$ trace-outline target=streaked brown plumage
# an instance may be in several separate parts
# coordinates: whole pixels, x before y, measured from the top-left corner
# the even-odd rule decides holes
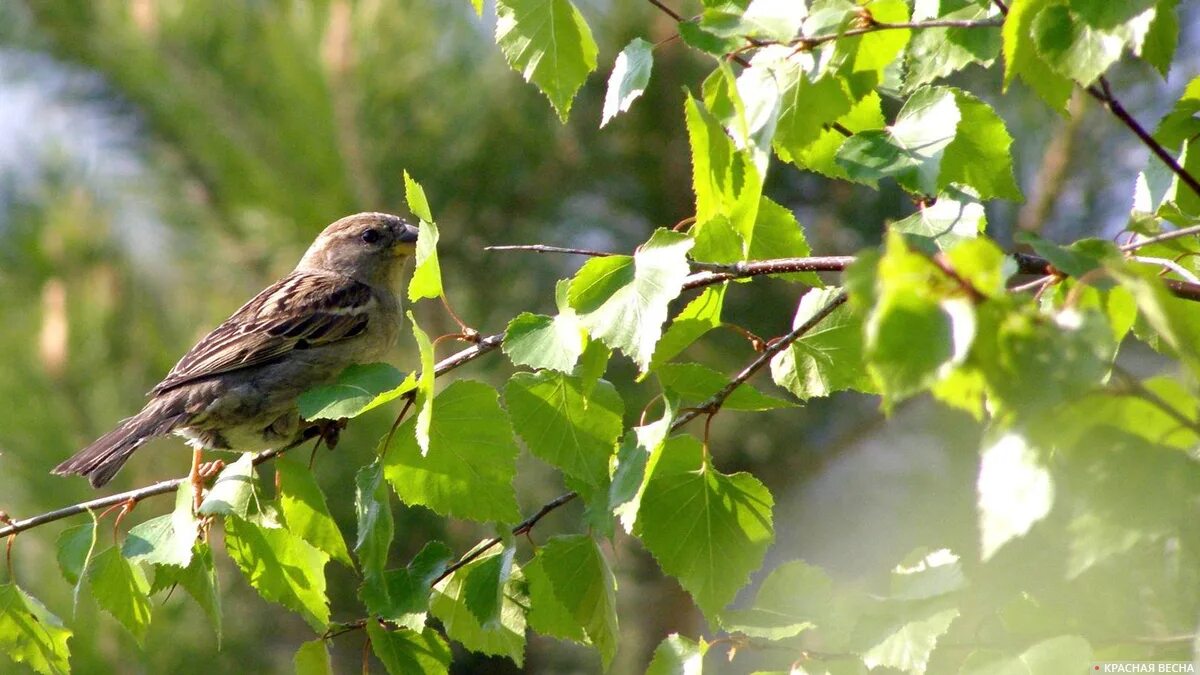
[[[81,474],[97,487],[109,482],[133,452],[151,438],[174,432],[186,438],[199,459],[199,449],[232,449],[250,451],[287,444],[299,436],[304,426],[296,408],[296,398],[307,389],[333,380],[348,365],[380,360],[398,339],[401,315],[400,302],[394,291],[404,260],[412,252],[418,230],[394,215],[364,212],[341,219],[323,230],[292,273],[259,293],[195,345],[151,392],[146,408],[54,469],[55,474]]]

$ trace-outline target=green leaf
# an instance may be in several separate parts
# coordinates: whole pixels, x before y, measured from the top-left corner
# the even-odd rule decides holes
[[[409,419],[398,429],[384,455],[384,474],[404,502],[426,506],[439,514],[482,521],[517,522],[520,518],[512,482],[518,453],[507,416],[499,406],[497,392],[486,384],[461,379],[453,383],[438,395],[433,402],[438,411],[431,422],[429,453],[423,456],[413,434],[414,420]]]
[[[1152,3],[1148,8],[1140,8],[1128,3],[1118,3],[1126,6],[1122,10],[1134,9],[1119,23],[1108,22],[1093,23],[1066,4],[1050,4],[1036,14],[1032,22],[1033,38],[1039,53],[1050,67],[1085,86],[1090,84],[1119,59],[1127,43],[1141,43],[1154,17],[1155,11]],[[1076,9],[1087,4],[1076,1],[1070,4]]]
[[[851,178],[864,181],[874,181],[884,177],[893,177],[909,191],[925,195],[934,195],[955,183],[969,186],[983,198],[1000,197],[1017,200],[1022,198],[1013,177],[1009,149],[1012,140],[999,117],[986,103],[960,90],[942,87],[925,87],[914,92],[900,112],[895,123],[883,131],[869,131],[857,134],[842,145],[837,160]]]
[[[1160,0],[1153,19],[1140,46],[1135,43],[1135,51],[1165,78],[1168,72],[1179,40],[1179,21],[1177,11],[1178,0]]]
[[[908,555],[891,573],[891,589],[889,599],[899,601],[916,601],[944,596],[964,589],[967,585],[959,558],[947,549],[941,549],[931,552],[924,548],[920,548]]]
[[[977,238],[984,231],[986,224],[985,211],[977,196],[965,190],[961,190],[951,187],[945,192],[939,194],[933,204],[920,206],[917,212],[890,225],[891,229],[902,233],[916,235],[932,239],[939,248],[945,250],[964,240]]]
[[[432,584],[455,558],[453,553],[444,543],[433,541],[427,543],[405,568],[387,570],[381,577],[368,577],[360,589],[359,595],[372,615],[404,627],[419,631],[425,626],[429,607]]]
[[[771,364],[772,377],[776,384],[787,389],[802,400],[851,389],[874,394],[875,388],[864,364],[862,337],[862,319],[859,311],[843,303],[816,326],[795,341],[790,347],[773,358]],[[793,328],[803,325],[839,295],[841,290],[837,288],[813,289],[802,297],[793,320]]]
[[[1147,272],[1136,271],[1131,268],[1110,265],[1109,269],[1132,294],[1137,304],[1140,314],[1182,362],[1192,369],[1193,373],[1200,373],[1200,319],[1192,303],[1170,295],[1160,280]]]
[[[0,653],[16,664],[24,664],[33,670],[44,675],[64,675],[70,672],[68,640],[73,636],[71,630],[65,628],[59,619],[48,611],[44,605],[12,583],[0,584]]]
[[[674,632],[661,642],[656,648],[645,675],[698,675],[702,672],[704,656],[709,645],[701,640],[698,644],[689,640]]]
[[[806,257],[812,253],[804,235],[804,232],[792,211],[766,197],[762,197],[760,204],[747,257],[751,259],[762,259],[796,257]],[[819,277],[813,272],[794,273],[772,275],[776,278],[816,287],[823,285]]]
[[[1002,120],[988,104],[961,89],[952,89],[961,118],[958,123],[954,139],[946,149],[938,177],[938,189],[946,189],[955,184],[970,186],[982,199],[1000,198],[1021,201],[1022,195],[1014,179],[1010,149],[1012,140]]]
[[[945,88],[923,88],[912,95],[901,110],[895,122],[885,130],[861,132],[846,140],[838,152],[837,162],[853,180],[874,181],[884,177],[893,177],[906,189],[920,194],[931,195],[938,193],[940,168],[944,154],[955,138],[957,128],[962,116],[952,91]]]
[[[646,487],[647,480],[653,473],[674,420],[677,404],[670,396],[664,396],[664,408],[662,417],[655,422],[635,427],[626,434],[618,453],[617,462],[609,492],[609,509],[620,515],[623,527],[631,534]]]
[[[997,309],[988,308],[979,314],[980,326],[970,359],[984,376],[991,405],[1032,413],[1071,401],[1097,387],[1107,375],[1116,347],[1106,319],[1097,311],[1068,309],[1051,318],[1035,314],[1031,310],[1003,312]]]
[[[197,542],[194,547],[189,565],[185,568],[169,565],[156,565],[152,593],[179,585],[198,603],[213,626],[219,649],[222,638],[222,625],[221,604],[217,578],[210,545],[203,542]]]
[[[796,35],[807,13],[805,3],[788,0],[751,0],[747,2],[710,3],[702,14],[700,25],[705,31],[721,37],[753,38],[772,41],[787,41]]]
[[[1001,47],[1001,37],[999,29],[977,28],[928,28],[916,31],[908,47],[905,61],[907,68],[904,87],[911,91],[923,85],[948,76],[972,64],[990,66],[999,54]],[[914,15],[914,21],[933,19],[956,21],[980,21],[1000,16],[999,9],[993,4],[963,3],[967,5],[943,15],[919,16]]]
[[[505,402],[510,412],[514,429],[534,455],[561,469],[564,473],[593,487],[606,486],[609,476],[609,463],[622,430],[623,402],[613,385],[605,381],[599,381],[589,394],[585,394],[581,378],[548,371],[536,373],[516,373],[505,386]]]
[[[1001,297],[1007,293],[1007,281],[1017,270],[1016,262],[991,240],[986,238],[979,238],[960,242],[947,251],[945,257],[957,276],[986,297]]]
[[[999,548],[1012,539],[1025,535],[1033,525],[1047,516],[1053,504],[1055,491],[1052,477],[1035,449],[1030,447],[1024,437],[1008,431],[983,447],[977,484],[981,557],[985,561],[991,558]]]
[[[184,482],[177,489],[173,513],[154,518],[130,529],[122,546],[122,553],[130,562],[169,565],[187,567],[191,561],[193,546],[199,533],[198,522],[193,513],[193,497],[191,484]]]
[[[742,610],[728,610],[722,614],[721,623],[726,630],[773,641],[787,639],[818,626],[834,604],[833,582],[822,569],[796,559],[778,567],[764,581],[751,608]]]
[[[837,41],[836,49],[854,54],[853,72],[876,71],[882,73],[903,50],[910,40],[912,31],[908,30],[887,30],[870,32],[863,35]],[[861,4],[873,21],[883,23],[904,24],[909,22],[910,16],[908,5],[904,0],[872,0]]]
[[[377,621],[367,621],[366,628],[372,650],[384,665],[388,673],[395,675],[418,675],[448,673],[451,659],[451,649],[434,629],[428,628],[420,632],[407,629],[390,631],[382,627]]]
[[[678,295],[689,272],[686,256],[693,244],[691,237],[659,228],[633,256],[613,256],[591,259],[576,273],[569,290],[569,301],[593,337],[626,354],[644,371],[648,366],[668,313],[668,304]]]
[[[519,570],[514,566],[512,576],[505,587],[498,623],[483,627],[465,604],[465,581],[475,569],[497,553],[487,554],[457,570],[436,586],[430,605],[430,612],[443,623],[448,636],[469,650],[491,655],[504,655],[522,666],[525,643],[526,618],[524,606],[528,603],[521,589]]]
[[[597,340],[589,339],[577,365],[571,373],[581,379],[585,393],[590,393],[591,389],[596,385],[606,372],[612,350]]]
[[[334,383],[313,388],[303,393],[297,400],[301,417],[307,420],[352,418],[398,398],[415,387],[415,375],[411,374],[406,375],[389,364],[376,363],[363,365],[351,365],[342,372]]]
[[[420,219],[418,238],[415,247],[415,265],[413,275],[408,286],[408,297],[411,303],[424,298],[437,298],[444,294],[439,260],[437,252],[439,237],[438,229],[433,220],[423,188],[405,172],[404,177],[406,197],[409,207]]]
[[[559,313],[553,317],[525,312],[520,314],[509,323],[505,333],[502,349],[514,364],[570,372],[582,354],[587,342],[587,335],[576,314],[567,301],[569,281],[561,279],[556,285],[556,298]]]
[[[875,186],[875,180],[867,178],[854,178],[838,164],[837,158],[848,137],[836,129],[830,129],[821,132],[816,141],[804,147],[785,149],[777,145],[776,149],[783,160],[792,162],[801,168],[806,168],[831,178],[850,180]],[[838,124],[853,135],[866,131],[883,129],[885,125],[879,94],[872,91],[852,107],[850,111],[836,120]]]
[[[1037,254],[1045,258],[1056,268],[1070,276],[1078,278],[1102,266],[1107,260],[1115,261],[1121,259],[1121,254],[1111,241],[1089,238],[1081,239],[1065,247],[1043,239],[1032,233],[1021,233],[1016,238],[1018,243],[1029,244]]]
[[[151,605],[149,599],[150,585],[140,567],[131,563],[122,556],[120,550],[113,546],[96,555],[87,569],[86,576],[91,594],[101,608],[112,616],[133,635],[139,645],[143,645],[151,618]]]
[[[556,595],[552,583],[542,568],[541,559],[536,556],[523,565],[522,571],[527,582],[530,602],[527,618],[530,628],[538,634],[576,642],[582,644],[588,644],[588,637],[583,627],[570,610]]]
[[[773,537],[771,514],[774,499],[757,479],[745,473],[726,475],[719,473],[708,461],[699,441],[691,437],[675,437],[668,441],[647,481],[633,531],[658,561],[663,571],[677,578],[707,616],[714,617],[749,580],[749,575],[758,568]]]
[[[510,66],[547,96],[563,122],[567,121],[574,97],[586,78],[596,67],[597,46],[583,17],[575,6],[567,0],[497,0],[496,42]]]
[[[1200,491],[1200,464],[1186,454],[1129,432],[1104,425],[1093,425],[1070,447],[1060,449],[1055,457],[1059,482],[1063,487],[1063,510],[1067,515],[1068,553],[1066,561],[1067,579],[1075,578],[1099,563],[1120,554],[1177,536],[1189,526],[1177,507]]]
[[[541,570],[549,581],[555,596],[579,626],[583,628],[590,641],[600,653],[604,669],[608,670],[617,651],[618,632],[616,606],[616,582],[607,563],[592,537],[584,535],[566,535],[552,538],[538,550],[537,555]]]
[[[57,541],[57,553],[56,557],[61,571],[64,577],[73,587],[73,608],[78,606],[78,601],[84,575],[84,571],[87,567],[95,550],[97,540],[96,523],[92,522],[64,530],[60,535]]]
[[[324,630],[329,621],[329,610],[324,571],[329,556],[288,531],[280,528],[269,528],[232,515],[225,520],[225,539],[227,552],[249,582],[263,598],[280,604],[298,613],[317,631]]]
[[[642,95],[650,79],[653,62],[652,44],[640,38],[634,38],[618,55],[608,81],[608,86],[604,102],[600,127],[602,128],[620,113],[628,111],[633,102]]]
[[[414,337],[418,347],[421,370],[417,378],[415,404],[417,412],[411,434],[415,439],[423,456],[429,452],[430,432],[432,422],[435,374],[434,348],[426,333],[420,328],[409,309],[408,315]]]
[[[403,174],[406,201],[410,211],[424,224],[433,222],[433,218],[427,197],[421,185],[405,170]]]
[[[355,480],[355,509],[357,525],[357,535],[354,549],[364,576],[368,580],[380,577],[386,567],[389,549],[394,533],[394,525],[388,489],[384,481],[384,466],[380,459],[358,470]]]
[[[972,653],[963,664],[959,672],[963,675],[1034,675],[1044,673],[1057,673],[1086,672],[1089,666],[1095,663],[1091,647],[1085,639],[1079,636],[1064,635],[1039,642],[1017,655],[996,657],[982,652]]]
[[[705,401],[726,386],[730,381],[728,377],[717,371],[698,363],[673,363],[662,366],[655,372],[663,388],[674,392],[684,399],[699,401]],[[742,383],[726,398],[722,407],[731,410],[760,411],[791,407],[796,404],[764,394],[746,383]]]
[[[478,566],[473,567],[463,579],[463,602],[482,627],[489,628],[494,627],[499,623],[504,594],[504,588],[510,577],[515,551],[514,547],[506,545],[498,555],[490,556],[482,560]]]
[[[762,176],[750,152],[738,149],[727,133],[722,121],[689,96],[685,102],[685,114],[692,155],[693,173],[693,187],[696,197],[697,234],[707,222],[722,217],[726,219],[729,227],[740,237],[740,254],[734,259],[744,259],[752,240],[753,228],[762,194]],[[726,75],[726,79],[716,80],[724,85],[720,88],[729,96],[735,96],[736,92],[731,93],[727,72],[715,71],[713,77]],[[717,262],[732,261],[712,258],[706,254],[705,248],[699,248],[695,254],[697,258]],[[726,101],[733,108],[738,101]]]
[[[276,460],[280,506],[288,530],[350,568],[354,567],[343,537],[328,508],[324,494],[317,483],[313,474],[303,463],[285,456]]]
[[[669,361],[705,334],[721,325],[721,314],[728,282],[708,286],[676,315],[657,344],[651,363],[650,371],[657,370],[660,365]]]
[[[551,369],[569,373],[582,353],[586,337],[575,316],[565,317],[561,314],[553,317],[523,312],[515,317],[507,326],[503,343],[503,350],[510,358],[514,365]]]
[[[781,69],[781,108],[774,140],[774,147],[779,156],[787,161],[793,161],[822,136],[826,125],[832,123],[850,112],[855,103],[843,80],[832,73],[822,73],[818,55],[811,52],[800,52],[786,61],[790,68]]]
[[[330,655],[326,641],[320,638],[303,643],[293,658],[293,665],[296,675],[334,675]]]
[[[899,234],[889,232],[885,254],[879,261],[872,290],[874,298],[864,297],[864,290],[851,285],[851,300],[858,306],[870,306],[865,325],[865,351],[868,367],[883,391],[886,405],[891,405],[932,385],[938,378],[946,364],[961,361],[966,355],[975,333],[975,318],[967,300],[959,298],[942,299],[936,289],[945,283],[941,271],[923,255],[910,251]],[[869,260],[860,259],[860,265],[869,266]]]
[[[927,603],[923,608],[905,607],[899,611],[864,618],[856,630],[856,639],[863,648],[862,657],[867,668],[889,667],[908,672],[926,672],[930,657],[939,640],[959,613],[957,608],[942,608],[939,603]]]
[[[235,515],[243,518],[247,516],[251,502],[255,494],[254,479],[253,453],[243,453],[236,461],[228,465],[221,471],[214,484],[205,497],[199,509],[200,515]]]
[[[1073,89],[1071,80],[1059,74],[1043,61],[1034,42],[1034,21],[1040,11],[1059,0],[1016,0],[1011,3],[1002,30],[1002,44],[1005,60],[1004,87],[1005,91],[1018,76],[1027,84],[1053,109],[1065,114],[1067,102]]]

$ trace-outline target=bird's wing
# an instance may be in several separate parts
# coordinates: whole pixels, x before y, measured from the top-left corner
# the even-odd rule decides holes
[[[273,361],[295,350],[311,348],[355,337],[366,330],[370,311],[376,300],[369,286],[340,275],[294,272],[257,295],[194,346],[150,393],[154,395],[193,381]]]

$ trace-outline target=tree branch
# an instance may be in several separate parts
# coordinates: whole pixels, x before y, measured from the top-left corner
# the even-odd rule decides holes
[[[1200,225],[1195,225],[1134,241],[1120,247],[1121,252],[1128,252],[1133,251],[1144,246],[1194,235],[1200,234]]]
[[[842,291],[805,322],[774,341],[753,361],[744,368],[720,390],[704,402],[682,413],[671,425],[671,430],[676,431],[701,414],[715,414],[734,391],[762,368],[777,354],[783,351],[827,317],[848,299],[846,292]]]
[[[1200,181],[1181,166],[1173,156],[1129,113],[1112,92],[1111,87],[1107,79],[1102,74],[1095,84],[1086,87],[1085,91],[1103,105],[1141,140],[1174,174],[1196,194],[1200,197]]]
[[[1002,27],[1004,21],[997,19],[971,20],[960,20],[940,19],[919,22],[899,23],[872,22],[866,26],[848,29],[839,33],[807,37],[801,36],[793,39],[786,44],[806,48],[811,48],[829,42],[848,37],[852,37],[885,30],[918,30],[934,28],[957,28],[964,29],[987,28],[997,28]]]

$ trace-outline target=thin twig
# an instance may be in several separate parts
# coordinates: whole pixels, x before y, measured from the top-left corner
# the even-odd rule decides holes
[[[1154,392],[1149,389],[1133,375],[1124,369],[1114,365],[1113,372],[1122,382],[1130,394],[1147,402],[1156,407],[1175,420],[1184,427],[1199,435],[1200,435],[1200,422],[1190,418]]]
[[[1101,103],[1142,141],[1173,173],[1197,195],[1200,196],[1200,181],[1181,166],[1175,158],[1129,113],[1115,96],[1107,79],[1102,74],[1095,84],[1085,87],[1086,92]]]
[[[1200,280],[1195,275],[1173,260],[1158,257],[1136,256],[1130,256],[1130,260],[1145,264],[1156,265],[1163,268],[1163,275],[1168,270],[1173,271],[1188,281],[1194,283],[1200,284]]]
[[[677,22],[683,22],[685,19],[673,10],[658,0],[647,0],[653,5],[676,21]]]
[[[805,322],[773,342],[753,361],[748,365],[720,390],[701,404],[681,414],[671,425],[671,430],[675,431],[700,415],[714,412],[720,408],[731,394],[769,362],[777,354],[781,352],[827,317],[847,300],[847,293],[843,290]]]
[[[791,46],[799,46],[803,48],[809,48],[840,39],[886,30],[918,30],[934,28],[959,28],[964,29],[987,28],[997,28],[1003,26],[1003,21],[999,19],[971,20],[958,20],[941,19],[928,21],[905,23],[895,23],[873,22],[869,25],[850,29],[837,33],[806,37],[802,36],[795,38],[787,43]]]
[[[1121,252],[1129,252],[1148,245],[1190,236],[1200,234],[1200,225],[1194,225],[1188,227],[1134,241],[1120,246]]]
[[[604,257],[618,255],[614,253],[588,249],[540,245],[537,244],[533,245],[497,245],[484,247],[484,251],[529,251],[541,253],[556,253],[575,254],[596,257]]]

